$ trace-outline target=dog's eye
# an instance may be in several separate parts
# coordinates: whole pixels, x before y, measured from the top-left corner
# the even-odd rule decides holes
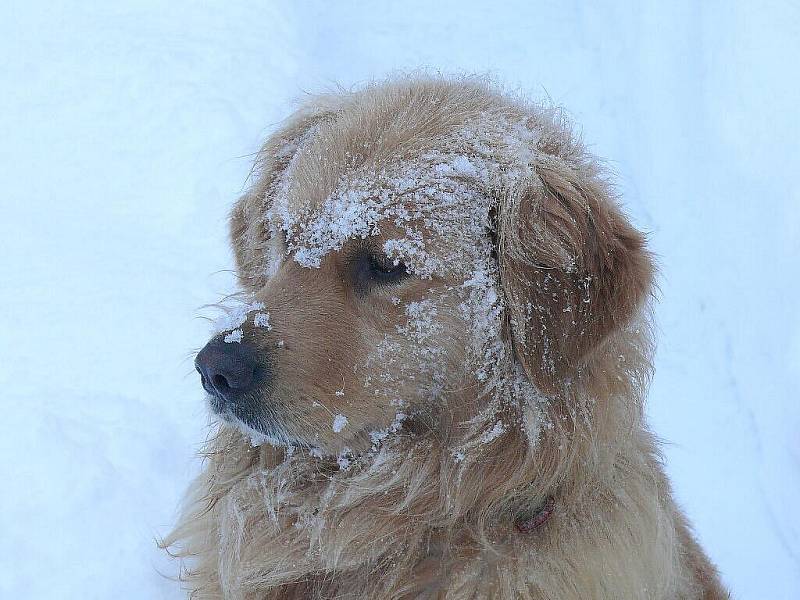
[[[371,252],[358,253],[353,263],[353,270],[354,282],[357,289],[364,292],[377,285],[392,285],[398,283],[410,275],[405,264],[392,260],[384,255]]]
[[[408,275],[408,271],[405,265],[401,262],[396,262],[383,255],[369,254],[369,263],[370,275],[373,279],[382,283],[393,283],[399,281]]]

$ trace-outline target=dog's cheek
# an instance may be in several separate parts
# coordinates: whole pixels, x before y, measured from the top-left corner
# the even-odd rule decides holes
[[[429,412],[430,404],[436,402],[446,390],[452,388],[464,367],[468,338],[466,324],[459,318],[447,317],[459,313],[452,305],[457,303],[456,299],[437,295],[401,305],[402,312],[390,331],[381,334],[365,362],[359,369],[360,377],[366,390],[385,407],[386,413],[393,419],[398,412],[408,413],[421,410]]]

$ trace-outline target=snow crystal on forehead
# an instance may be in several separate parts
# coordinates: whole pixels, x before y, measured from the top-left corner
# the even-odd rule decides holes
[[[445,162],[436,164],[434,169],[438,174],[451,175],[477,175],[478,171],[473,163],[464,155],[456,156],[450,163]]]
[[[351,189],[325,200],[313,222],[297,219],[284,214],[283,223],[286,232],[289,252],[294,251],[294,259],[304,267],[319,267],[322,259],[328,252],[340,249],[347,240],[357,238],[365,238],[378,232],[377,224],[382,219],[382,213],[385,208],[384,203],[370,199],[368,191],[361,189]]]

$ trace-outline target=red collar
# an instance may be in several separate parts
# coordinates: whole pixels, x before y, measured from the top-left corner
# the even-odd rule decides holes
[[[553,497],[548,497],[544,503],[534,515],[527,519],[518,519],[515,523],[516,528],[519,532],[527,534],[531,533],[541,528],[550,518],[553,514],[555,505]]]

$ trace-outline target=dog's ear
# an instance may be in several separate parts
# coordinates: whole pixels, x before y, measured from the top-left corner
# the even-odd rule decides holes
[[[633,228],[618,208],[607,184],[594,165],[588,162],[572,164],[559,157],[544,154],[534,164],[534,174],[519,190],[507,194],[498,202],[496,230],[501,284],[506,297],[512,341],[516,357],[532,380],[543,390],[552,390],[582,367],[613,332],[625,326],[637,312],[651,289],[653,268],[643,235]]]
[[[283,181],[283,177],[306,138],[318,123],[330,115],[330,111],[304,109],[295,114],[267,139],[258,154],[252,174],[254,182],[251,188],[237,200],[230,214],[229,234],[235,256],[239,280],[244,289],[255,291],[263,287],[266,282],[270,259],[268,246],[271,233],[267,214]]]

